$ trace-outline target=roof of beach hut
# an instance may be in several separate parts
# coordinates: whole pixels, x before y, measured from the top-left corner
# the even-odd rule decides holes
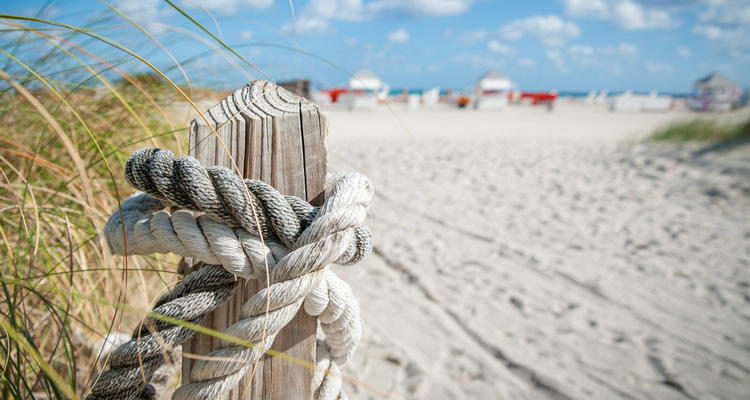
[[[512,89],[513,85],[510,79],[506,77],[495,71],[489,71],[478,80],[477,85],[480,89],[487,90],[508,90]]]
[[[375,74],[368,70],[361,70],[354,76],[349,80],[349,88],[359,90],[377,90],[384,84]]]
[[[718,73],[713,73],[695,82],[696,86],[711,88],[735,88],[740,86],[733,81],[722,74]]]

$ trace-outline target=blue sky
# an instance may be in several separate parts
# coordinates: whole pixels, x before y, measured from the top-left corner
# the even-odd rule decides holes
[[[293,0],[296,25],[295,30],[288,0],[173,0],[217,36],[219,31],[210,16],[216,19],[224,41],[274,79],[309,78],[322,87],[346,84],[347,74],[368,67],[394,88],[468,87],[484,72],[494,69],[508,76],[526,90],[557,90],[623,89],[688,92],[694,80],[716,70],[748,86],[750,80],[750,0],[541,0],[517,1],[465,0]],[[196,34],[208,37],[166,3],[156,0],[123,0],[111,3],[128,14],[156,36],[184,66],[193,82],[231,89],[262,75],[223,56],[206,41],[193,38]],[[157,67],[166,69],[175,63],[150,40],[98,1],[52,1],[44,16],[78,26],[87,26],[147,56]],[[2,13],[31,16],[44,6],[44,1],[0,1]],[[131,60],[122,67],[135,70],[144,68]],[[109,15],[105,21],[89,25],[99,15]],[[179,71],[172,70],[169,75],[180,79]],[[291,49],[297,49],[316,55],[312,57]]]

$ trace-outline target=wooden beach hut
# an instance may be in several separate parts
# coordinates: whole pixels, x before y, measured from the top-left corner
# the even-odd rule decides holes
[[[514,87],[514,85],[511,80],[495,71],[489,71],[477,81],[474,94],[475,96],[474,104],[476,109],[491,110],[500,110],[506,108],[508,105],[509,96]]]
[[[365,69],[360,71],[349,80],[349,88],[353,90],[363,90],[376,91],[382,87],[383,83],[380,78],[376,76],[373,72]]]
[[[371,110],[376,107],[378,99],[378,92],[384,85],[381,79],[369,70],[362,70],[350,78],[347,91],[338,96],[338,103],[343,105],[352,110]]]
[[[693,94],[688,99],[688,104],[690,108],[696,111],[729,111],[738,106],[742,103],[744,92],[743,88],[738,84],[722,74],[718,73],[713,73],[695,82]]]

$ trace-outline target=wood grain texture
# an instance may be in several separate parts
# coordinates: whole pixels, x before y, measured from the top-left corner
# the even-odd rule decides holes
[[[293,93],[264,81],[254,81],[230,95],[205,113],[209,123],[213,126],[228,149],[243,177],[264,180],[282,193],[303,198],[315,205],[321,205],[324,199],[327,168],[327,116],[323,110]],[[247,375],[229,395],[229,400],[311,399],[313,371],[281,359],[264,355],[251,381]],[[305,362],[314,364],[317,324],[316,319],[300,311],[293,321],[278,334],[272,348]],[[219,165],[234,169],[224,148],[204,120],[199,117],[192,121],[190,129],[190,154],[206,166]],[[241,306],[266,283],[258,281],[247,281],[230,300],[208,316],[206,326],[221,331],[239,319]],[[184,347],[184,352],[203,355],[216,348],[217,339],[197,333]],[[191,359],[183,358],[183,383],[190,382]]]

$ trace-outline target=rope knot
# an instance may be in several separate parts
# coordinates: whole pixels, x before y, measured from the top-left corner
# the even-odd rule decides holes
[[[261,290],[243,305],[240,320],[224,332],[257,345],[249,349],[224,340],[205,360],[197,360],[191,372],[192,383],[180,387],[174,394],[175,399],[223,398],[271,344],[279,330],[293,318],[304,302],[306,312],[319,317],[326,337],[321,354],[330,359],[326,365],[344,364],[350,358],[360,339],[363,325],[359,313],[359,305],[349,286],[328,269],[329,264],[354,264],[372,251],[372,234],[367,226],[368,208],[375,189],[368,179],[356,173],[342,173],[331,177],[327,199],[321,207],[314,207],[302,199],[282,195],[271,186],[259,181],[242,179],[225,167],[204,167],[193,157],[175,158],[172,152],[147,147],[132,154],[125,165],[127,182],[142,192],[124,201],[120,211],[110,217],[104,232],[114,253],[126,255],[171,252],[210,264],[219,264],[225,269],[216,272],[217,265],[209,265],[188,276],[154,311],[196,323],[228,297],[237,285],[236,276],[265,280],[269,276],[268,287]],[[129,397],[135,389],[144,390],[143,376],[151,377],[163,364],[163,358],[154,355],[163,350],[157,338],[169,332],[175,346],[191,336],[192,331],[154,319],[146,319],[155,333],[140,333],[133,343],[127,343],[113,353],[112,368],[92,390],[96,398],[116,396]],[[319,379],[314,380],[327,387],[316,389],[316,400],[344,396],[334,378]],[[147,350],[148,363],[134,365],[132,355]],[[180,208],[172,214],[160,210],[169,205]],[[188,290],[197,285],[196,293]],[[192,302],[202,303],[196,308]]]

